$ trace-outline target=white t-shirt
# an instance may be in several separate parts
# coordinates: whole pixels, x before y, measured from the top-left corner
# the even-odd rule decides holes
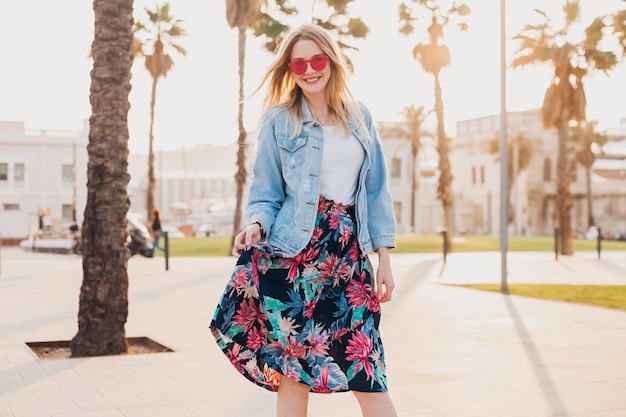
[[[346,135],[341,126],[323,126],[323,150],[321,184],[321,195],[325,198],[332,201],[348,205],[354,204],[356,191],[359,175],[365,156],[365,151],[362,145],[352,133]]]

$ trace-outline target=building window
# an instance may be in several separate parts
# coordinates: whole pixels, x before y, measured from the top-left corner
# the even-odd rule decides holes
[[[4,203],[2,204],[3,210],[9,211],[10,210],[17,211],[20,209],[20,205],[17,203]]]
[[[472,184],[476,184],[476,168],[474,165],[472,168]]]
[[[394,178],[400,178],[401,176],[401,159],[399,158],[392,158],[391,163],[391,177]]]
[[[480,178],[481,184],[484,184],[485,182],[485,170],[484,166],[481,166],[480,169]]]
[[[14,166],[14,178],[15,182],[23,182],[25,177],[24,173],[25,173],[24,163],[16,163]]]
[[[0,163],[0,181],[7,181],[8,179],[8,164],[6,163]]]
[[[74,220],[73,218],[73,214],[72,205],[70,204],[63,204],[62,207],[62,220],[67,221]]]
[[[396,220],[396,223],[400,224],[401,223],[402,215],[402,203],[399,201],[395,201],[393,202]]]
[[[547,157],[544,161],[543,172],[543,180],[546,182],[552,181],[551,174],[552,169],[551,164],[551,159]]]
[[[63,184],[72,183],[73,177],[73,172],[72,165],[70,164],[63,164],[62,167],[62,180]]]
[[[575,159],[570,161],[570,181],[572,182],[576,182],[577,180],[577,162]]]

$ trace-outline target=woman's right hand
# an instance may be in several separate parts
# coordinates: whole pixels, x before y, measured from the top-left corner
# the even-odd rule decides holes
[[[241,232],[239,232],[236,236],[234,240],[234,244],[232,252],[232,255],[238,257],[243,253],[243,251],[248,249],[254,244],[261,240],[261,229],[258,223],[248,224]]]

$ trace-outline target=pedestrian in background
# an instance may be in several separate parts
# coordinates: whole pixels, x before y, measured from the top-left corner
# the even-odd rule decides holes
[[[159,243],[162,233],[162,229],[160,215],[160,210],[154,208],[152,215],[152,217],[150,229],[153,240],[152,243],[152,255],[154,255],[155,250],[158,249],[164,252],[164,248],[159,245]]]

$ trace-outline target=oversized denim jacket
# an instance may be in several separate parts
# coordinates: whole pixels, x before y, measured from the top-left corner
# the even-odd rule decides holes
[[[245,217],[247,223],[258,221],[262,224],[267,234],[267,243],[272,247],[279,248],[293,257],[304,248],[311,238],[315,224],[319,198],[322,162],[323,130],[320,124],[314,121],[308,105],[303,103],[304,124],[300,134],[295,138],[293,125],[287,122],[288,114],[286,107],[275,107],[264,114],[258,135],[258,147]],[[386,165],[381,143],[367,108],[361,104],[361,110],[371,141],[354,120],[350,122],[351,131],[364,147],[366,155],[359,177],[355,199],[358,239],[362,252],[366,254],[381,247],[395,247],[396,224],[392,199],[387,183]]]

